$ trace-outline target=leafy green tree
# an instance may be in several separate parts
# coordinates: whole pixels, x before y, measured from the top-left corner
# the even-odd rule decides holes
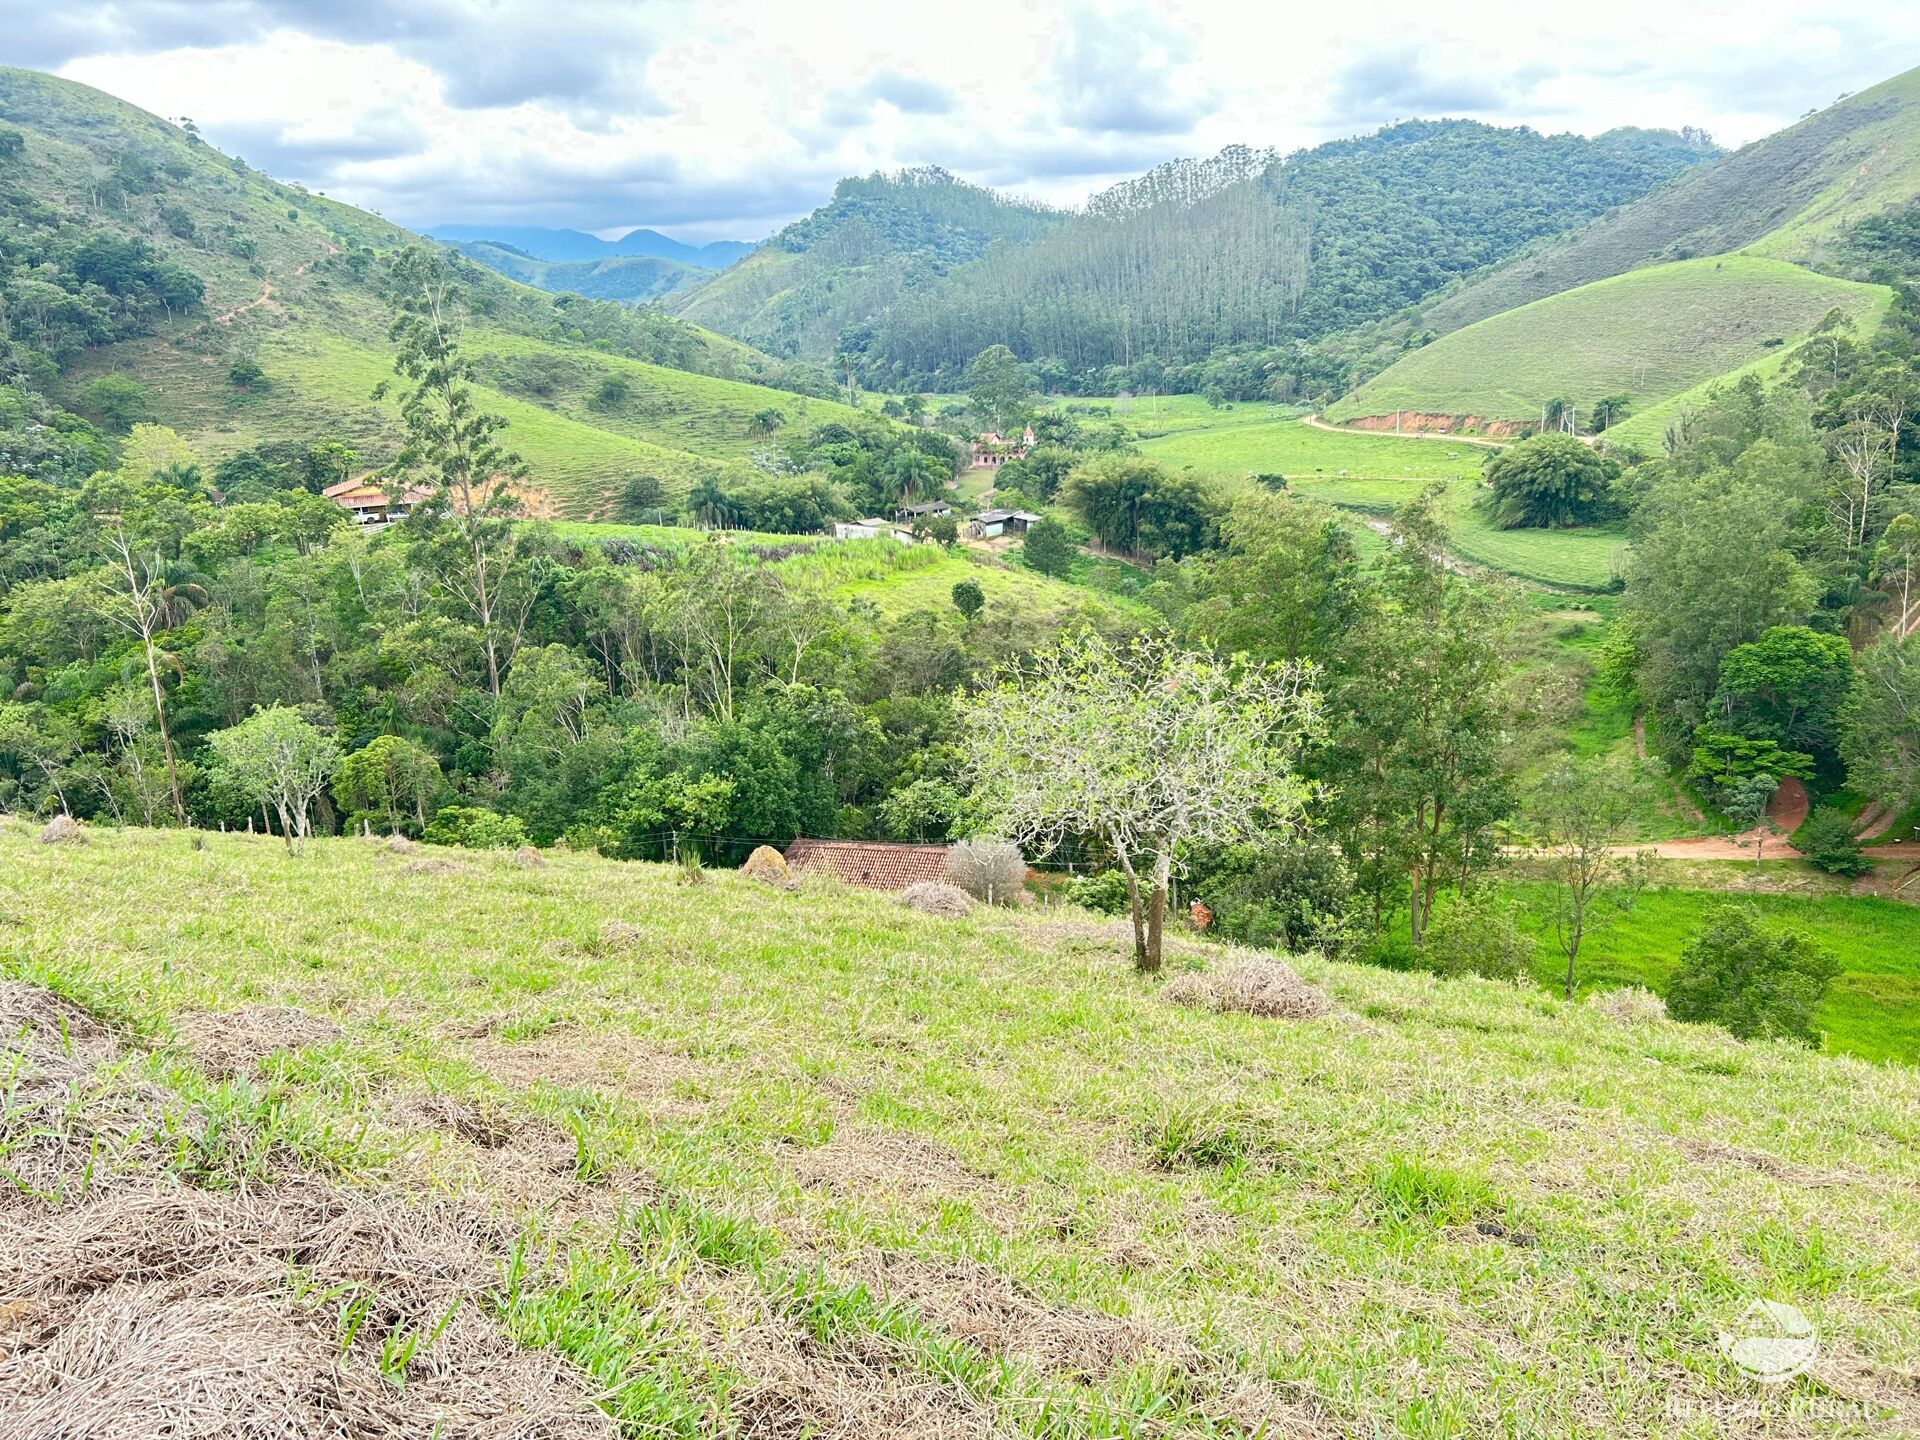
[[[1494,523],[1501,528],[1560,528],[1597,523],[1618,513],[1612,489],[1621,472],[1620,462],[1567,435],[1545,434],[1526,439],[1491,456],[1482,470],[1492,492],[1484,503]]]
[[[416,833],[425,829],[429,818],[428,809],[444,784],[440,765],[431,753],[401,736],[383,735],[342,758],[333,779],[334,800],[349,816],[349,824],[362,817],[379,821],[389,833],[399,833],[405,820],[411,816]]]
[[[1618,761],[1594,757],[1582,762],[1561,761],[1537,785],[1528,815],[1538,829],[1545,873],[1551,887],[1554,936],[1566,961],[1564,992],[1570,1000],[1576,989],[1578,955],[1586,939],[1631,909],[1648,880],[1651,850],[1622,855],[1621,846],[1637,829],[1637,783],[1633,771]]]
[[[423,839],[431,844],[455,846],[473,849],[511,849],[530,844],[529,835],[523,823],[517,816],[501,814],[481,807],[463,806],[448,806],[441,809],[424,831]]]
[[[257,362],[249,358],[237,359],[228,369],[228,382],[236,388],[245,391],[259,391],[267,388],[267,374]]]
[[[951,549],[957,542],[959,537],[959,527],[957,519],[951,513],[932,516],[925,524],[925,532],[929,539],[947,549]]]
[[[1596,433],[1604,432],[1630,417],[1634,407],[1631,395],[1613,394],[1596,400],[1589,410],[1591,429]]]
[[[1231,653],[1243,651],[1268,660],[1314,659],[1331,669],[1343,668],[1343,639],[1362,618],[1368,600],[1349,527],[1322,507],[1288,496],[1262,494],[1245,497],[1220,522],[1222,549],[1190,563],[1196,567],[1193,598],[1180,621],[1189,636],[1207,639]]]
[[[1669,722],[1669,733],[1685,736],[1709,717],[1723,658],[1736,647],[1759,638],[1772,626],[1801,624],[1814,608],[1818,592],[1813,578],[1791,549],[1793,517],[1804,508],[1783,485],[1750,469],[1739,474],[1714,469],[1697,477],[1671,476],[1656,481],[1637,502],[1623,610],[1631,625],[1639,661],[1636,678],[1641,695]]]
[[[978,582],[968,579],[955,582],[951,592],[952,603],[969,623],[980,613],[986,604],[984,592]]]
[[[1838,713],[1851,687],[1854,672],[1851,648],[1844,636],[1817,632],[1805,626],[1774,626],[1756,640],[1732,649],[1721,663],[1718,707],[1747,733],[1769,737],[1791,750],[1832,754],[1838,742]]]
[[[1083,462],[1068,475],[1061,497],[1101,542],[1130,554],[1164,556],[1179,559],[1207,548],[1214,541],[1220,508],[1215,496],[1196,478],[1171,472],[1154,462],[1136,456],[1108,455]]]
[[[603,413],[616,413],[625,408],[631,399],[632,385],[625,375],[615,373],[604,376],[599,380],[590,403],[592,408]]]
[[[1740,1039],[1784,1039],[1811,1046],[1820,1041],[1814,1016],[1831,980],[1841,972],[1838,960],[1802,930],[1767,928],[1751,903],[1722,902],[1708,911],[1705,923],[1684,948],[1665,995],[1670,1016],[1681,1021],[1718,1024]]]
[[[982,351],[967,366],[965,382],[970,405],[977,415],[991,418],[994,430],[1004,433],[1008,425],[1018,420],[1030,406],[1035,392],[1033,377],[1005,344],[995,344]]]
[[[1021,558],[1028,567],[1043,575],[1063,580],[1070,574],[1077,549],[1067,525],[1052,517],[1044,517],[1030,525],[1022,541]]]
[[[1853,821],[1847,813],[1833,806],[1817,808],[1794,837],[1795,844],[1812,863],[1824,871],[1849,877],[1856,877],[1869,873],[1873,867],[1853,832]]]
[[[523,558],[513,517],[520,511],[510,483],[525,476],[525,463],[499,442],[506,420],[478,408],[473,391],[475,369],[460,347],[457,313],[463,297],[444,258],[418,246],[402,251],[392,264],[390,294],[396,312],[389,336],[397,345],[395,372],[408,383],[399,403],[407,437],[389,472],[401,482],[417,478],[431,485],[435,497],[428,513],[449,515],[460,537],[466,563],[447,579],[471,613],[486,657],[488,690],[496,701],[517,630],[508,623],[506,589]]]
[[[664,489],[660,481],[652,475],[641,474],[630,477],[624,484],[621,491],[621,508],[625,518],[637,522],[648,516],[656,516],[664,501]]]
[[[1453,572],[1447,556],[1447,533],[1436,509],[1443,490],[1436,486],[1398,513],[1385,563],[1380,602],[1348,643],[1349,655],[1329,700],[1330,745],[1315,770],[1332,782],[1326,801],[1327,822],[1355,871],[1357,890],[1372,899],[1376,924],[1383,926],[1389,904],[1405,899],[1410,943],[1419,946],[1442,884],[1463,887],[1500,858],[1496,826],[1514,811],[1519,736],[1526,729],[1532,701],[1519,679],[1518,607],[1511,593]]]
[[[786,424],[786,418],[783,412],[777,408],[769,407],[756,411],[749,423],[749,433],[758,436],[770,436]]]
[[[1789,751],[1770,739],[1741,735],[1703,725],[1694,732],[1691,762],[1686,773],[1688,779],[1726,791],[1742,781],[1763,776],[1776,783],[1787,776],[1810,781],[1815,774],[1813,758],[1803,752]]]
[[[1859,674],[1841,715],[1841,751],[1851,785],[1898,811],[1920,799],[1920,630],[1903,637],[1887,632],[1859,655]]]
[[[1320,733],[1319,702],[1310,666],[1221,661],[1156,638],[1140,638],[1117,650],[1092,632],[1083,632],[1007,671],[998,684],[966,704],[963,713],[965,767],[972,785],[981,828],[1052,848],[1067,837],[1099,837],[1128,878],[1138,968],[1159,970],[1166,898],[1174,870],[1188,847],[1229,845],[1282,836],[1298,824],[1310,791],[1296,769],[1301,753]],[[1145,870],[1151,891],[1143,903],[1141,871]]]
[[[278,817],[288,851],[302,850],[312,829],[312,805],[323,793],[340,757],[334,741],[309,722],[296,709],[277,704],[257,711],[238,725],[210,734],[207,742],[218,778],[256,804],[271,808]]]
[[[1726,784],[1721,791],[1721,805],[1737,834],[1751,836],[1757,868],[1762,859],[1766,830],[1767,811],[1779,789],[1779,780],[1772,774],[1745,775]]]
[[[151,420],[154,412],[152,398],[146,386],[128,376],[116,373],[101,376],[90,382],[83,393],[81,404],[113,430],[125,433],[137,424]]]

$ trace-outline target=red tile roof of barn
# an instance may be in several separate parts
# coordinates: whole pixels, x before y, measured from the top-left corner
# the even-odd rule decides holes
[[[949,846],[935,845],[798,839],[791,843],[784,855],[793,873],[828,872],[846,884],[889,891],[902,889],[917,882],[942,880]]]

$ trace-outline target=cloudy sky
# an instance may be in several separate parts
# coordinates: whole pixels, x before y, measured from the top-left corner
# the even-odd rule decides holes
[[[1873,0],[1618,1],[1599,10],[1506,0],[1442,7],[1425,0],[1362,0],[1344,5],[1075,3],[1058,0],[344,0],[0,0],[0,62],[57,71],[171,117],[192,116],[212,142],[265,170],[417,227],[456,221],[576,226],[610,234],[644,223],[688,239],[759,238],[824,200],[840,175],[933,162],[978,182],[1067,204],[1162,161],[1240,143],[1291,148],[1416,116],[1453,115],[1591,133],[1617,125],[1702,126],[1734,146],[1920,61],[1920,5]]]

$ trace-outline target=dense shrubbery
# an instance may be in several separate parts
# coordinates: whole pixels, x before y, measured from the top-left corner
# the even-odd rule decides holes
[[[1665,997],[1673,1019],[1719,1024],[1741,1039],[1783,1039],[1811,1045],[1819,1043],[1813,1015],[1840,966],[1836,959],[1803,932],[1792,929],[1773,930],[1765,926],[1751,905],[1727,902],[1709,911],[1706,923],[1683,950]]]

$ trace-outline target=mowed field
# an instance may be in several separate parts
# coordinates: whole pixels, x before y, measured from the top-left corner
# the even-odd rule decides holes
[[[1253,474],[1278,473],[1295,492],[1371,518],[1376,525],[1435,481],[1446,482],[1445,508],[1452,532],[1452,552],[1467,563],[1537,583],[1579,590],[1605,590],[1618,575],[1624,558],[1625,532],[1611,528],[1503,531],[1489,524],[1478,511],[1479,475],[1490,448],[1465,442],[1324,429],[1297,418],[1249,420],[1240,409],[1215,412],[1216,425],[1202,425],[1200,413],[1190,413],[1173,433],[1141,441],[1142,452],[1169,467],[1211,476],[1226,486],[1244,485]]]
[[[322,841],[296,859],[269,838],[104,831],[55,847],[15,822],[0,828],[0,1008],[7,1017],[0,1164],[28,1182],[0,1197],[0,1431],[103,1434],[141,1415],[132,1399],[192,1386],[230,1426],[280,1404],[317,1434],[353,1416],[390,1434],[471,1434],[538,1415],[544,1435],[583,1436],[1792,1436],[1911,1433],[1920,1420],[1910,1374],[1920,1323],[1920,1074],[1665,1025],[1627,1025],[1532,989],[1300,960],[1332,1011],[1295,1022],[1181,1007],[1130,969],[1114,926],[1068,910],[924,918],[887,897],[813,885],[785,894],[729,874],[686,885],[676,868]],[[1821,1333],[1812,1377],[1768,1387],[1741,1375],[1715,1343],[1762,1296],[1801,1306]],[[1185,940],[1172,965],[1215,973],[1234,957]]]
[[[1638,408],[1650,407],[1794,343],[1835,307],[1849,313],[1864,333],[1877,329],[1892,295],[1886,288],[1825,277],[1780,260],[1728,254],[1654,266],[1579,287],[1469,325],[1411,353],[1327,410],[1330,419],[1346,420],[1407,410],[1488,419],[1536,420],[1547,402],[1560,397],[1584,408],[1603,397],[1626,394]]]

